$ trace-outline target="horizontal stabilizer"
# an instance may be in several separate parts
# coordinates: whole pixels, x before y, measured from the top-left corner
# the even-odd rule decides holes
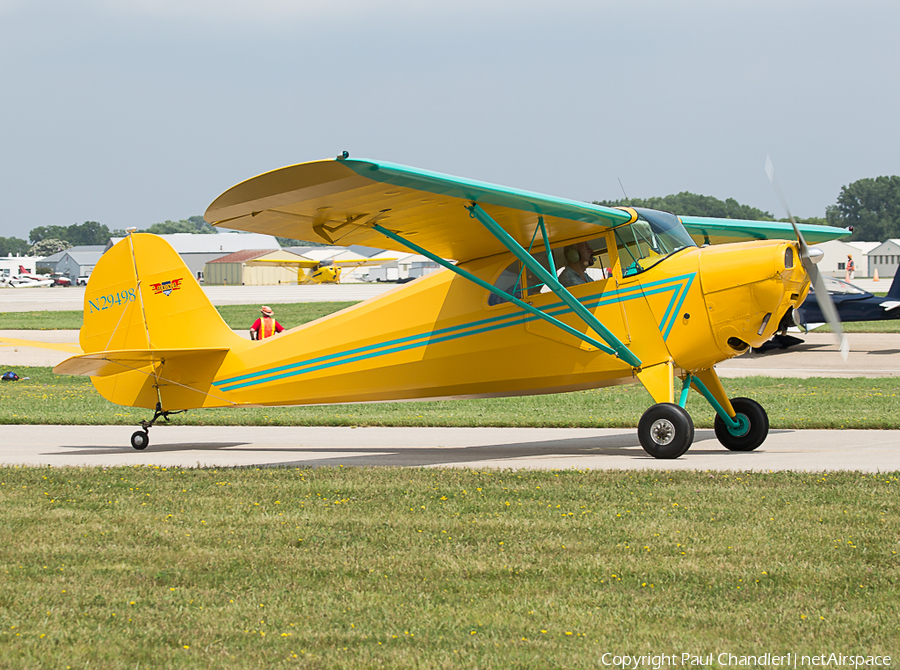
[[[102,377],[132,371],[151,365],[177,361],[181,359],[190,358],[193,365],[198,365],[202,359],[217,357],[221,359],[230,348],[188,348],[128,350],[115,350],[90,353],[71,357],[56,366],[53,370],[55,374],[63,374]]]

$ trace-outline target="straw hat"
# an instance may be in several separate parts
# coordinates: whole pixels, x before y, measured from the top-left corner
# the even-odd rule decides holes
[[[262,306],[261,309],[261,313],[266,316],[269,317],[273,316],[274,314],[273,310],[268,306]]]

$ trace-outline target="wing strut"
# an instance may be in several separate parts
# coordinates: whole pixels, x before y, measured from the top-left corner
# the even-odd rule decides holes
[[[434,254],[376,223],[370,227],[415,252],[424,256],[481,287],[486,289],[532,314],[571,334],[608,354],[616,356],[616,351],[603,343],[549,315],[514,296],[493,286],[480,278]]]
[[[512,253],[532,272],[540,279],[568,306],[613,349],[619,358],[636,368],[641,367],[641,361],[617,338],[581,303],[560,283],[555,275],[551,273],[538,262],[511,236],[498,224],[475,202],[466,207],[472,217],[476,218],[480,222]]]

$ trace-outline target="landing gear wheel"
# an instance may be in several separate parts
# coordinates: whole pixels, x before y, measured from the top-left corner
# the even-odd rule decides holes
[[[717,438],[723,446],[732,451],[753,451],[764,442],[767,436],[769,428],[769,422],[767,414],[760,404],[750,398],[732,398],[731,403],[736,413],[736,417],[741,424],[740,434],[735,434],[730,431],[720,416],[716,415],[714,425],[715,433]]]
[[[149,445],[149,436],[147,431],[139,430],[134,433],[131,437],[131,444],[135,450],[143,450]]]
[[[659,459],[675,459],[684,454],[691,446],[694,436],[694,426],[691,418],[685,409],[676,404],[668,403],[660,403],[649,408],[641,417],[638,428],[638,436],[642,447],[649,455]]]

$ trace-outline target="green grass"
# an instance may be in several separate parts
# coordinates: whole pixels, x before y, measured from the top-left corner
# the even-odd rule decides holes
[[[851,333],[900,333],[900,319],[895,319],[891,320],[881,321],[847,322],[841,324],[844,331]],[[813,332],[832,332],[831,326],[823,325],[810,331]],[[799,337],[803,337],[802,333]]]
[[[83,321],[83,311],[66,311],[4,312],[0,313],[0,329],[7,330],[76,330],[81,328]]]
[[[83,314],[81,310],[75,311],[62,311],[6,312],[0,314],[0,328],[11,330],[78,330],[83,324]],[[286,328],[291,328],[353,305],[358,303],[354,301],[339,302],[297,303],[272,305],[277,319]],[[230,328],[241,330],[248,330],[259,314],[260,305],[225,305],[216,307]]]
[[[622,427],[634,427],[653,400],[640,384],[562,394],[525,397],[319,406],[196,410],[173,417],[172,423],[182,425],[453,426]],[[889,429],[900,428],[900,378],[802,379],[752,377],[723,380],[731,397],[752,397],[766,407],[772,428],[848,428]],[[54,375],[49,368],[19,368],[16,373],[29,380],[0,383],[0,424],[58,424],[133,425],[150,415],[149,410],[122,407],[109,403],[94,390],[88,378]],[[687,407],[697,427],[706,428],[713,426],[714,412],[700,395],[692,392]]]
[[[292,328],[354,305],[356,301],[339,302],[297,303],[272,305],[277,320],[286,328]],[[226,322],[232,329],[243,330],[248,330],[252,324],[260,315],[260,305],[225,305],[216,307]]]
[[[897,654],[900,643],[900,544],[900,473],[766,474],[685,472],[495,471],[361,468],[196,470],[134,467],[106,469],[0,468],[0,656],[3,668],[485,668],[596,668],[603,653],[654,654]]]

